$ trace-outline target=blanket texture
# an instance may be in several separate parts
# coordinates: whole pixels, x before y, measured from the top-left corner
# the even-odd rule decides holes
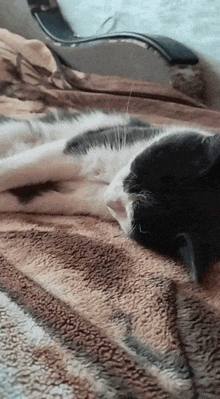
[[[26,214],[1,214],[0,231],[0,399],[162,399],[212,399],[220,397],[220,269],[218,259],[214,259],[201,284],[197,286],[189,281],[187,270],[180,261],[140,246],[124,236],[117,223],[109,223],[84,215],[70,217]],[[153,123],[190,123],[217,130],[220,123],[220,113],[207,108],[170,87],[127,79],[85,74],[60,65],[46,46],[37,40],[28,41],[5,30],[0,30],[0,114],[26,116],[32,113],[45,113],[57,107],[70,109],[72,112],[87,108],[115,109],[131,113]]]

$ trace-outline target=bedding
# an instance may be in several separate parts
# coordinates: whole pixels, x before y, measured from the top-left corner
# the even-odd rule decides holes
[[[200,285],[191,284],[186,269],[178,259],[171,258],[139,245],[124,236],[116,222],[106,222],[84,215],[70,217],[27,214],[1,214],[0,231],[0,398],[83,399],[128,399],[157,398],[212,399],[220,397],[220,263],[216,257],[206,272]],[[170,87],[163,87],[156,84],[111,76],[88,75],[62,65],[44,44],[36,40],[27,40],[2,29],[0,33],[0,114],[26,116],[32,113],[44,114],[58,107],[73,112],[87,108],[115,109],[128,112],[152,123],[195,124],[218,131],[220,120],[219,112],[210,110],[203,105]]]

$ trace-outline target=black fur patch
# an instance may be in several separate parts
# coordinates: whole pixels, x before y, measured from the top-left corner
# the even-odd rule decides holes
[[[187,258],[190,267],[194,264],[193,275],[200,277],[204,269],[204,265],[201,266],[201,259],[211,259],[211,256],[220,256],[220,162],[217,155],[220,151],[218,140],[215,136],[206,136],[192,131],[185,134],[167,136],[150,146],[135,158],[131,166],[131,172],[124,181],[124,190],[129,193],[141,194],[140,199],[133,204],[132,237],[145,246],[153,248],[161,252],[175,257],[180,253],[185,254],[182,259],[187,265]],[[177,237],[183,236],[182,240]],[[213,147],[217,146],[216,151]],[[179,246],[182,246],[181,252]]]
[[[59,121],[70,121],[70,122],[74,119],[76,119],[77,120],[80,114],[78,113],[72,113],[66,110],[58,110],[57,113],[49,113],[43,116],[38,118],[38,120],[44,123],[53,124],[57,123]]]
[[[2,124],[13,121],[18,121],[14,118],[2,115],[0,115],[0,124]]]
[[[73,139],[69,140],[64,151],[65,154],[87,154],[90,149],[100,147],[104,147],[109,148],[112,150],[119,150],[125,146],[133,145],[135,143],[139,141],[145,141],[154,136],[158,134],[159,130],[156,128],[152,127],[148,124],[137,126],[134,122],[130,125],[121,126],[105,128],[93,131],[93,130],[85,132],[84,134],[78,136]]]
[[[59,183],[58,182],[54,182],[48,181],[49,182],[36,184],[31,185],[27,185],[22,187],[14,188],[9,190],[10,193],[17,197],[20,202],[25,205],[26,204],[31,201],[36,197],[42,195],[46,192],[52,191],[59,191],[58,187]]]

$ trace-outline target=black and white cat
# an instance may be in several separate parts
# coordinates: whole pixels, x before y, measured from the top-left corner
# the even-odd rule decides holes
[[[126,234],[144,245],[169,255],[179,257],[189,266],[193,280],[198,282],[213,256],[220,256],[220,135],[194,128],[174,126],[156,127],[125,114],[110,112],[94,111],[75,115],[65,112],[59,112],[40,117],[33,116],[26,120],[2,117],[0,121],[0,212],[26,212],[71,215],[72,214],[88,214],[107,219],[116,219]]]

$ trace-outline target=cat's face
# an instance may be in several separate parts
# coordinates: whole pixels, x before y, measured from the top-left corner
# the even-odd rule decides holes
[[[171,134],[155,141],[119,172],[107,190],[106,197],[108,207],[113,216],[117,219],[125,233],[144,245],[155,249],[166,254],[179,257],[190,267],[192,278],[198,282],[212,257],[220,255],[220,171],[219,162],[220,144],[219,135],[207,136],[193,132],[186,135]]]

